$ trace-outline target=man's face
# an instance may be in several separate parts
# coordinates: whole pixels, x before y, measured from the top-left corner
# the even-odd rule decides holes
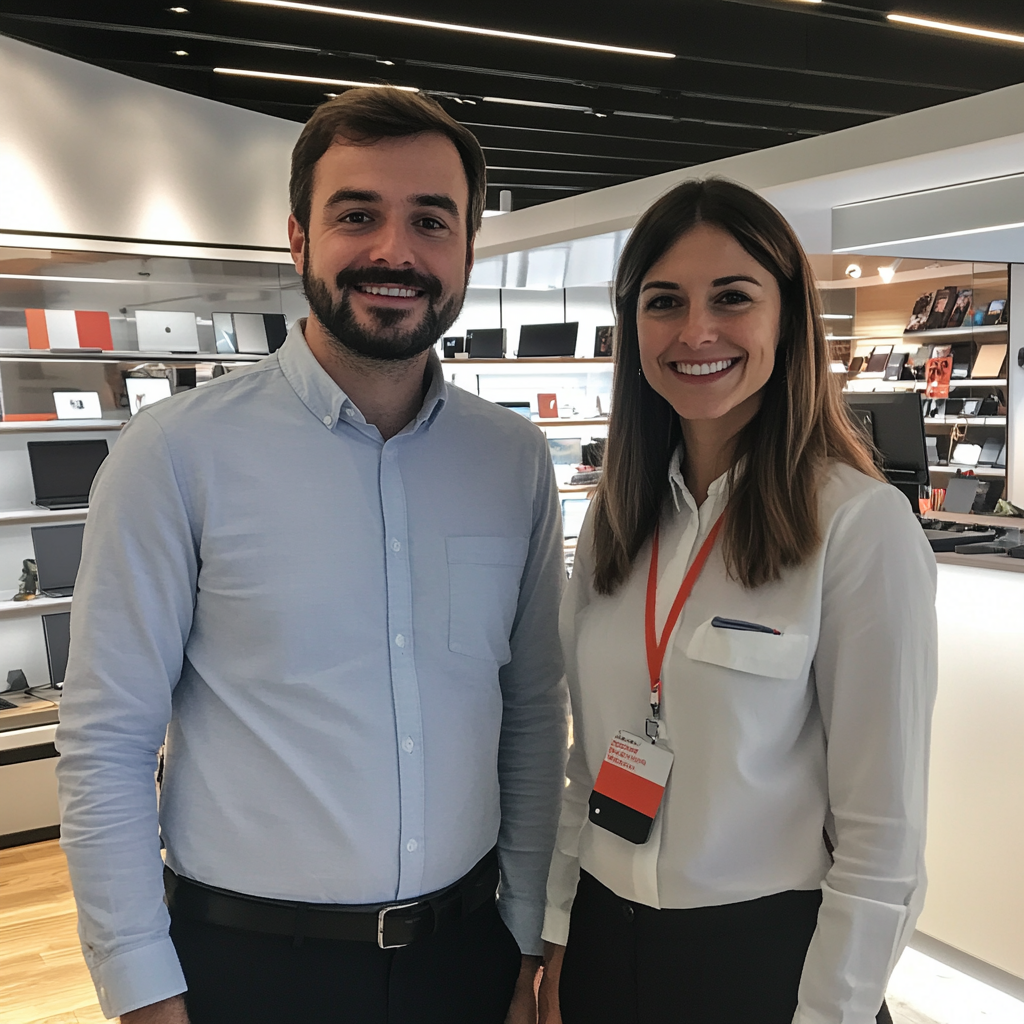
[[[316,164],[308,233],[291,217],[288,223],[292,254],[313,314],[333,341],[346,350],[381,361],[408,360],[428,349],[455,322],[462,305],[472,260],[467,245],[468,184],[456,147],[441,134],[426,133],[417,136],[383,140],[371,145],[353,145],[342,140],[332,145]]]

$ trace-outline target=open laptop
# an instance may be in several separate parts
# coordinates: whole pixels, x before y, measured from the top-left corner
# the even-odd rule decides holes
[[[170,397],[172,393],[170,381],[164,377],[125,377],[125,383],[129,406],[129,413],[132,415],[148,405]]]
[[[39,590],[45,597],[68,597],[72,595],[81,558],[84,522],[31,528],[31,532],[37,569]]]
[[[50,680],[52,687],[60,689],[63,685],[68,661],[70,640],[70,612],[54,612],[41,616],[44,634]]]
[[[178,352],[199,352],[199,343],[196,316],[193,312],[147,310],[137,309],[135,315],[137,336],[139,351],[150,351],[167,353]]]
[[[88,507],[89,493],[96,473],[109,451],[107,441],[102,439],[58,441],[29,441],[27,445],[35,493],[35,505],[52,510],[62,510]]]
[[[568,323],[526,324],[521,326],[517,354],[517,358],[562,357],[571,357],[575,355],[579,322]]]

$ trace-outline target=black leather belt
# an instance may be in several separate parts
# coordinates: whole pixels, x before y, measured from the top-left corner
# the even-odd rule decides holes
[[[306,938],[374,942],[382,949],[399,948],[433,934],[446,924],[466,916],[494,899],[499,879],[496,851],[492,849],[463,878],[442,890],[402,903],[347,905],[293,902],[246,895],[217,888],[177,875],[165,866],[164,877],[167,904],[172,916],[242,930],[291,937],[297,946]]]

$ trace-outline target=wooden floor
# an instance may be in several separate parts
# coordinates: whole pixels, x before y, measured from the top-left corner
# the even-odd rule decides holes
[[[0,851],[0,1024],[99,1024],[104,1020],[82,955],[76,930],[76,914],[65,859],[56,840]]]

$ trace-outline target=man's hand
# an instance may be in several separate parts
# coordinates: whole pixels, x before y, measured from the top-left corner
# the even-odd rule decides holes
[[[561,1024],[561,1019],[558,993],[560,974],[565,947],[545,942],[545,948],[543,972],[538,995],[539,1024]]]
[[[536,997],[538,974],[542,965],[542,958],[538,956],[530,956],[522,955],[521,968],[506,1019],[504,1024],[537,1024],[537,1004]]]
[[[120,1017],[121,1024],[189,1024],[185,1003],[183,997],[179,995],[129,1012]]]

